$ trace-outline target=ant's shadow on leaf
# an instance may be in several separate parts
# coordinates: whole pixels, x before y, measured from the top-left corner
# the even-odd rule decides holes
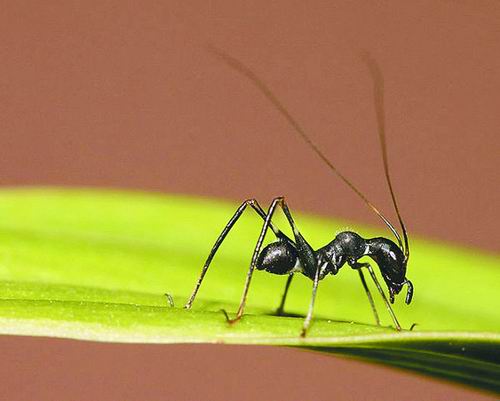
[[[266,316],[282,317],[299,318],[304,319],[307,315],[302,313],[287,312],[281,311],[272,311],[274,312],[265,313]],[[317,317],[318,320],[325,320],[329,322],[336,323],[344,323],[362,325],[367,325],[367,323],[365,322],[348,320],[334,319],[322,317]]]
[[[274,311],[272,312],[266,313],[267,316],[283,317],[300,318],[305,318],[306,316],[305,314],[289,312],[282,312]]]

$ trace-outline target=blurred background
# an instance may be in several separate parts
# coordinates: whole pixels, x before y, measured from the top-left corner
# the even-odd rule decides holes
[[[498,169],[500,113],[500,4],[493,1],[440,1],[417,2],[275,2],[201,1],[5,2],[0,13],[0,180],[2,186],[53,185],[127,188],[239,200],[256,196],[264,205],[277,195],[286,195],[292,209],[379,225],[378,220],[355,195],[328,171],[252,84],[205,51],[209,42],[245,62],[268,84],[340,170],[358,186],[374,204],[391,216],[392,208],[384,179],[377,133],[370,75],[360,56],[366,50],[376,59],[385,77],[385,103],[388,149],[394,186],[410,235],[498,253],[500,246]],[[6,379],[0,389],[1,399],[178,399],[321,399],[490,399],[486,394],[392,369],[295,350],[258,347],[183,345],[171,346],[100,344],[64,340],[0,337],[0,375]]]

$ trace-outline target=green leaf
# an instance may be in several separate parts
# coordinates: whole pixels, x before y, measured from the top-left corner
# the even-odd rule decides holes
[[[416,239],[412,239],[412,256],[407,274],[415,286],[414,302],[408,307],[401,297],[396,301],[395,311],[404,328],[418,323],[413,331],[394,332],[391,321],[380,300],[375,296],[384,326],[375,327],[369,305],[356,273],[345,267],[336,277],[328,276],[320,283],[314,322],[306,339],[299,338],[303,318],[272,316],[283,290],[286,278],[261,272],[254,273],[245,316],[238,324],[229,326],[220,310],[236,311],[254,245],[262,222],[250,210],[242,217],[217,254],[191,311],[182,308],[198,277],[202,265],[215,239],[235,210],[237,205],[205,199],[112,191],[52,189],[12,190],[0,191],[0,334],[37,335],[104,341],[167,343],[191,342],[285,345],[306,347],[324,352],[335,352],[380,362],[462,382],[500,392],[500,298],[499,294],[500,264],[497,256]],[[322,219],[296,214],[295,218],[302,232],[315,248],[323,245],[348,226],[366,237],[388,234],[381,229],[355,228],[345,222]],[[285,310],[304,315],[310,300],[311,282],[304,277],[296,277]],[[168,306],[165,291],[174,297],[175,307]],[[284,218],[277,216],[277,224],[286,229]]]

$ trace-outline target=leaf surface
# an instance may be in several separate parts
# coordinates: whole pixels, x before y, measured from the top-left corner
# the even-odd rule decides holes
[[[411,306],[404,305],[404,295],[398,298],[394,307],[403,328],[418,323],[413,331],[395,332],[376,290],[370,283],[383,325],[375,327],[369,305],[356,273],[346,266],[335,276],[328,276],[320,283],[314,322],[306,339],[299,338],[303,318],[271,316],[279,302],[286,278],[256,271],[253,278],[245,316],[238,324],[228,326],[220,309],[236,312],[254,245],[262,223],[253,211],[246,212],[217,253],[191,311],[181,308],[190,294],[213,242],[238,205],[213,200],[130,192],[36,188],[0,190],[0,333],[7,334],[51,336],[102,341],[163,343],[221,343],[299,346],[323,352],[334,352],[397,366],[495,391],[500,391],[500,295],[500,260],[497,256],[417,239],[412,239],[412,256],[407,272],[416,289]],[[332,240],[336,232],[349,225],[345,222],[295,214],[295,218],[303,234],[315,248]],[[302,276],[294,279],[285,311],[304,316],[310,299],[311,282]],[[388,235],[383,229],[355,228],[364,237]],[[165,296],[166,291],[174,297],[176,307],[170,307]],[[287,232],[284,218],[278,216],[275,222]]]

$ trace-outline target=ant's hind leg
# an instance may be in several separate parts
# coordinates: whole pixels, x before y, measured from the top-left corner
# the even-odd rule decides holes
[[[315,254],[312,248],[299,231],[294,221],[288,206],[283,197],[276,200],[281,207],[292,229],[295,241],[295,245],[299,255],[299,259],[306,271],[315,272],[313,281],[314,281],[311,301],[307,316],[306,316],[301,334],[302,337],[305,337],[309,326],[312,319],[317,288],[320,277],[320,267],[317,262]],[[284,297],[287,295],[285,291]],[[286,285],[289,285],[288,281]],[[284,298],[282,303],[284,304]],[[313,277],[308,276],[312,279]]]
[[[284,314],[284,306],[291,282],[293,278],[293,273],[290,273],[288,276],[285,287],[280,304],[276,311],[276,315],[279,316],[283,316]]]
[[[190,309],[193,303],[204,277],[215,254],[229,232],[248,206],[252,207],[256,211],[258,215],[266,221],[267,215],[255,199],[247,199],[238,208],[232,217],[226,225],[214,244],[208,257],[207,258],[195,287],[185,306],[186,309]],[[276,236],[285,235],[278,229],[269,221],[268,225],[275,234]]]
[[[233,323],[237,321],[242,317],[251,280],[254,271],[256,267],[258,257],[268,228],[272,226],[271,220],[278,206],[280,206],[288,220],[289,223],[292,228],[295,239],[295,245],[300,257],[301,263],[306,263],[311,270],[317,268],[314,252],[310,246],[302,236],[295,225],[289,210],[283,197],[276,197],[272,202],[268,210],[263,226],[253,253],[252,260],[248,271],[243,293],[236,317],[228,322]],[[305,326],[303,331],[304,335],[312,315],[312,309],[310,309],[310,313],[306,319]],[[314,304],[314,300],[310,306],[312,308]],[[285,236],[281,232],[279,236]],[[312,293],[315,294],[315,289]]]
[[[273,200],[269,208],[262,227],[258,240],[254,249],[250,266],[248,270],[243,292],[237,314],[235,318],[227,321],[230,323],[234,323],[239,320],[240,320],[243,314],[247,296],[253,273],[256,267],[258,257],[260,253],[263,242],[268,228],[271,227],[276,235],[277,236],[285,236],[279,230],[273,229],[273,226],[271,220],[278,205],[283,200],[283,196],[273,199]]]

